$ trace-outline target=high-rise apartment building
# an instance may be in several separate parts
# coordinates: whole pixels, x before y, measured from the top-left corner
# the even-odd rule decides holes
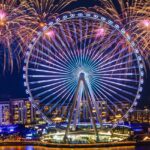
[[[8,101],[4,101],[0,102],[0,124],[2,125],[6,125],[10,124],[10,105]]]
[[[40,113],[36,111],[36,109],[32,107],[31,102],[27,99],[12,99],[5,101],[1,101],[0,104],[0,125],[11,124],[23,124],[27,125],[36,124],[43,124],[45,123],[41,117]]]

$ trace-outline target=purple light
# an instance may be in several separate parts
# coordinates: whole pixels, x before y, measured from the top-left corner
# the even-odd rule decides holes
[[[55,32],[52,30],[50,30],[46,32],[45,35],[51,38],[53,38],[55,36]]]
[[[0,10],[0,26],[4,26],[6,18],[6,13],[2,10]]]
[[[104,36],[105,34],[105,29],[103,28],[98,28],[96,31],[96,37]]]
[[[6,13],[2,10],[0,10],[0,21],[3,21],[6,17]]]
[[[143,20],[143,24],[145,27],[149,27],[150,25],[150,21],[148,20]]]

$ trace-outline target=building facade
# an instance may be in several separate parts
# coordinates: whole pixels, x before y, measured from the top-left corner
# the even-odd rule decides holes
[[[0,102],[0,125],[6,125],[10,124],[10,105],[8,101],[4,101],[6,102]]]
[[[143,110],[136,110],[129,114],[128,121],[130,121],[132,123],[143,123],[150,124],[150,110],[146,108]]]
[[[43,124],[45,123],[41,117],[40,113],[36,111],[36,109],[32,107],[31,102],[27,99],[8,99],[10,100],[0,102],[0,125],[18,124],[23,124],[27,125],[36,124]]]
[[[21,98],[23,99],[11,99],[4,101],[0,101],[0,125],[19,124],[31,125],[34,124],[45,124],[45,122],[42,118],[40,112],[36,111],[36,109],[32,107],[31,102],[27,99]],[[111,108],[111,111],[115,113],[110,113],[110,108],[108,108],[107,103],[104,99],[102,102],[98,101],[96,102],[102,116],[101,117],[104,123],[105,122],[115,122],[119,119],[123,117],[122,114],[123,110],[124,111],[126,112],[129,108],[129,104],[123,103],[125,104],[120,105],[119,109],[117,109],[114,107]],[[128,118],[124,119],[124,121],[127,121],[133,123],[146,123],[150,124],[150,110],[146,108],[142,110],[136,110],[131,113],[129,113]],[[64,118],[63,119],[63,122],[68,113],[68,109],[67,105],[60,108],[56,109],[50,117],[55,116],[57,117],[52,119],[57,120],[61,113]],[[89,110],[86,108],[86,101],[83,101],[80,106],[82,111],[80,113],[79,118],[88,118],[89,114],[89,112],[87,111],[84,112],[83,113],[84,109]],[[45,106],[44,110],[46,112],[50,110],[52,106]],[[37,99],[37,103],[39,102]]]

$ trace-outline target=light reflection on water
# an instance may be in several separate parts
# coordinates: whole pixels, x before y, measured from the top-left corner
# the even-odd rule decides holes
[[[0,150],[86,150],[84,149],[89,150],[150,150],[150,147],[148,146],[143,146],[135,148],[134,146],[119,147],[105,148],[51,148],[36,146],[0,146]]]

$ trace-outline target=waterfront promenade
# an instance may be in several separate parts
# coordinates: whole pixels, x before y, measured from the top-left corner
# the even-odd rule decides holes
[[[55,147],[62,148],[83,148],[98,147],[110,147],[131,146],[135,146],[150,145],[150,141],[137,141],[139,142],[133,141],[129,141],[117,142],[103,143],[87,144],[61,144],[51,143],[36,141],[20,141],[22,142],[14,141],[2,141],[1,143],[0,141],[0,146],[19,146],[17,145],[22,146],[39,146],[48,147],[57,148]]]

